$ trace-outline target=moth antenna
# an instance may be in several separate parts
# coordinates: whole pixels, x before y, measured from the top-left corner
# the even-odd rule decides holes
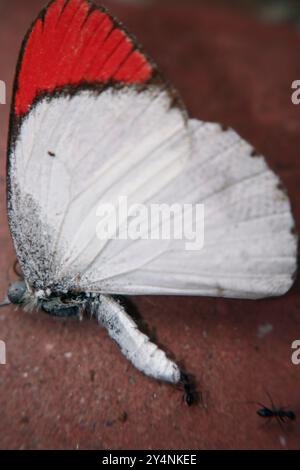
[[[3,307],[10,305],[11,303],[8,298],[7,296],[0,304],[0,308]]]

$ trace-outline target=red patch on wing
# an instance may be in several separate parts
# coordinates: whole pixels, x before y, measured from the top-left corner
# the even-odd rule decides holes
[[[82,83],[105,83],[109,81],[120,82],[127,84],[141,84],[146,82],[151,78],[153,70],[143,54],[137,51],[134,44],[121,29],[117,28],[110,17],[105,13],[98,9],[91,10],[91,6],[84,0],[55,0],[49,7],[43,20],[39,17],[33,28],[26,44],[18,77],[17,90],[15,100],[15,113],[19,117],[27,113],[35,98],[41,93],[54,91],[56,88],[68,85],[78,85]]]

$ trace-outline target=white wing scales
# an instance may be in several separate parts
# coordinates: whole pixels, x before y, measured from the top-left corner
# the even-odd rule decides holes
[[[190,121],[194,142],[192,157],[185,171],[161,193],[161,199],[169,203],[189,201],[195,203],[205,203],[205,241],[203,249],[197,252],[185,251],[183,243],[173,242],[164,253],[140,269],[122,276],[111,279],[110,288],[118,292],[124,291],[124,276],[130,287],[134,285],[135,293],[163,294],[218,295],[229,297],[254,298],[282,294],[290,288],[296,267],[297,242],[293,231],[294,223],[288,198],[281,188],[279,179],[269,168],[262,157],[252,156],[253,149],[232,130],[223,131],[219,125],[198,123],[198,121]]]
[[[39,103],[24,121],[12,157],[12,181],[24,199],[29,198],[37,207],[30,225],[34,224],[37,213],[47,234],[47,248],[39,230],[33,235],[27,224],[23,224],[18,255],[28,282],[33,284],[41,274],[32,270],[42,252],[44,260],[39,269],[48,271],[42,284],[64,284],[64,288],[106,293],[145,294],[219,295],[231,297],[252,298],[284,294],[290,287],[296,267],[296,238],[292,232],[294,225],[288,198],[280,186],[280,182],[261,156],[252,156],[254,150],[232,130],[224,131],[219,125],[190,120],[187,125],[180,110],[176,107],[170,108],[170,97],[166,91],[154,87],[140,93],[131,88],[120,90],[109,89],[100,94],[84,91],[72,97],[63,96]],[[128,196],[128,203],[180,203],[203,203],[205,208],[205,244],[201,251],[186,251],[185,241],[129,240],[99,240],[95,231],[98,223],[97,209],[101,203],[117,204],[119,196]],[[23,208],[13,196],[11,224],[17,230]]]
[[[15,244],[26,277],[31,284],[35,282],[30,278],[32,269],[25,271],[28,264],[34,265],[33,257],[45,258],[43,269],[48,273],[47,278],[53,283],[60,283],[63,278],[67,284],[90,267],[91,273],[98,269],[95,260],[105,269],[105,258],[100,256],[106,243],[97,237],[96,228],[100,221],[96,211],[101,203],[117,203],[120,195],[126,195],[129,201],[143,202],[158,192],[183,169],[189,157],[191,141],[182,112],[177,108],[171,108],[171,98],[168,92],[152,87],[141,94],[130,87],[119,91],[109,89],[100,94],[86,91],[74,96],[41,101],[24,120],[15,146],[10,158],[12,187],[16,188],[12,195],[10,217],[12,233],[19,237]],[[33,235],[32,228],[37,224],[36,213],[22,203],[26,198],[31,200],[38,206],[39,218],[51,239],[45,248],[39,233]],[[26,212],[26,220],[31,219],[30,224],[20,223],[21,215]],[[31,145],[27,145],[33,133],[35,137]],[[135,264],[139,267],[140,259],[136,257]],[[33,277],[37,278],[42,274],[36,272]]]

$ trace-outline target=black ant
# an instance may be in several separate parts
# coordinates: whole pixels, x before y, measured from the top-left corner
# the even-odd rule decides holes
[[[286,419],[292,421],[296,419],[296,415],[293,411],[287,410],[284,407],[278,408],[274,405],[273,401],[269,393],[267,393],[271,403],[271,408],[267,407],[260,403],[256,403],[260,406],[262,406],[262,408],[257,410],[258,417],[259,416],[263,418],[268,418],[267,424],[268,423],[269,423],[272,418],[275,418],[281,427],[283,422],[284,424]]]
[[[182,383],[184,390],[183,400],[185,401],[188,406],[192,406],[195,402],[195,397],[192,391],[192,387],[193,388],[189,380],[189,379],[188,375],[182,372],[181,374],[181,378],[180,382]]]

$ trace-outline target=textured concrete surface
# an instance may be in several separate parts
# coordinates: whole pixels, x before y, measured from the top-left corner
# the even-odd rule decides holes
[[[141,449],[197,449],[300,449],[300,367],[291,364],[291,342],[300,338],[300,285],[298,279],[292,290],[283,298],[258,301],[244,301],[200,298],[142,297],[133,299],[149,329],[153,331],[162,345],[193,374],[202,397],[197,406],[189,408],[181,402],[182,393],[170,386],[157,384],[143,376],[130,366],[107,336],[93,321],[57,321],[41,313],[29,314],[7,307],[0,310],[0,338],[7,343],[7,366],[0,366],[0,449],[11,449]],[[110,3],[111,11],[126,23],[180,91],[192,116],[206,120],[221,121],[234,127],[268,157],[269,164],[280,174],[289,191],[299,231],[300,213],[299,182],[300,108],[291,104],[291,81],[300,78],[299,48],[300,36],[287,27],[264,26],[225,10],[193,7],[137,7]],[[11,86],[20,41],[30,22],[43,4],[42,0],[2,0],[0,6],[0,78]],[[5,144],[9,106],[1,105],[0,110],[1,144],[0,177],[0,293],[3,297],[9,282],[13,277],[12,266],[15,258],[6,221],[5,196]],[[256,413],[257,406],[250,401],[268,402],[265,391],[269,391],[278,404],[288,405],[299,414],[299,420],[281,430],[276,422],[266,427]]]

